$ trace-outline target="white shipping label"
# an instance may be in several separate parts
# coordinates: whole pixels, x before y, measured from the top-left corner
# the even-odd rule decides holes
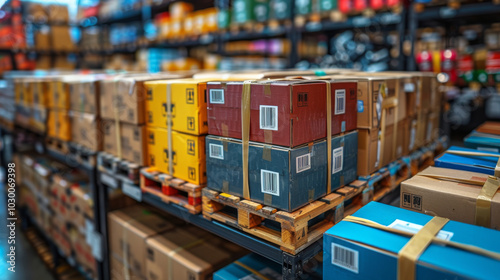
[[[339,148],[334,149],[332,153],[332,174],[342,171],[343,167],[343,147],[339,147]]]
[[[265,170],[261,170],[261,189],[262,193],[265,193],[277,196],[279,196],[279,173],[271,171]]]
[[[122,191],[128,196],[140,202],[142,201],[142,193],[140,188],[124,182],[122,186]]]
[[[416,234],[423,226],[421,225],[408,222],[401,220],[397,219],[392,223],[388,226],[388,227]],[[436,237],[445,240],[449,241],[452,237],[455,234],[452,232],[440,230]]]
[[[343,114],[345,113],[346,99],[346,93],[345,89],[338,89],[340,90],[335,90],[335,109],[334,114],[336,115]]]
[[[267,130],[272,130],[277,131],[278,129],[278,107],[274,106],[260,105],[260,129]]]
[[[307,170],[311,168],[311,154],[306,154],[301,156],[297,156],[296,159],[296,173],[299,173],[303,171]]]
[[[405,83],[404,88],[405,92],[414,92],[415,90],[415,84],[413,83]]]
[[[332,258],[331,260],[332,264],[348,270],[357,274],[359,273],[359,252],[350,248],[334,243],[333,242],[331,247],[332,253]]]
[[[380,152],[381,148],[381,130],[379,133],[377,144],[377,154],[376,158],[375,167],[378,167],[379,165],[381,150]]]
[[[225,103],[224,96],[224,89],[210,89],[209,94],[210,103],[215,104],[223,104]]]
[[[209,144],[209,155],[211,158],[222,159],[223,161],[224,157],[223,145],[213,144]]]

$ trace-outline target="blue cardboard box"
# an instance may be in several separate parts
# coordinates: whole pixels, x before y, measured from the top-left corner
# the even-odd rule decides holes
[[[476,132],[478,131],[474,131],[463,139],[466,147],[484,151],[500,153],[500,136],[491,134]]]
[[[259,276],[263,276],[269,279],[282,279],[282,269],[281,265],[275,262],[266,259],[255,254],[249,254],[219,270],[213,274],[213,280],[236,280],[245,279],[252,280],[263,279]],[[246,269],[250,268],[251,270]],[[254,273],[257,272],[258,274]]]
[[[336,279],[397,279],[398,253],[411,238],[347,221],[342,221],[324,233],[323,239],[324,249],[324,275],[332,275]],[[458,249],[432,243],[419,258],[416,265],[416,279],[499,279],[500,261]],[[363,218],[391,227],[416,232],[419,226],[425,225],[433,217],[426,215],[375,202],[371,202],[352,215]],[[437,236],[452,241],[475,246],[500,254],[500,231],[452,221],[448,221]]]
[[[443,153],[443,154],[435,159],[435,166],[437,167],[455,169],[474,172],[482,173],[490,175],[494,175],[495,168],[498,161],[498,157],[469,156],[459,155],[447,153]],[[448,149],[448,151],[460,151],[479,152],[473,149],[453,146]],[[489,153],[500,156],[500,153],[496,153],[488,152]]]
[[[326,139],[310,145],[305,145],[295,148],[267,145],[250,141],[249,148],[249,192],[250,200],[290,212],[296,210],[304,205],[325,195],[327,191],[327,151]],[[206,139],[207,187],[214,190],[231,194],[236,196],[243,197],[242,148],[241,140],[209,135]],[[332,160],[331,191],[335,190],[355,180],[357,175],[357,131],[340,136],[332,137]]]

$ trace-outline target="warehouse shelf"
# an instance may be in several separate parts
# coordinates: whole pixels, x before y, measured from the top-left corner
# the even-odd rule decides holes
[[[219,236],[264,257],[278,263],[283,265],[283,279],[297,279],[303,272],[303,265],[315,256],[322,251],[322,238],[307,247],[295,255],[290,254],[280,249],[280,247],[232,227],[216,221],[206,219],[200,214],[195,215],[190,213],[184,208],[178,205],[170,203],[165,203],[154,195],[149,193],[140,193],[140,186],[127,184],[126,189],[117,181],[109,183],[102,182],[100,175],[98,183],[104,188],[107,187],[112,189],[117,188],[121,188],[124,193],[135,200],[140,201],[153,206],[163,211]],[[136,190],[130,191],[130,187]],[[103,175],[108,173],[100,172]]]
[[[280,26],[282,27],[272,28],[266,27],[261,31],[249,31],[229,32],[224,32],[220,33],[220,36],[223,41],[252,40],[257,39],[261,39],[277,37],[287,35],[291,31],[291,27],[286,27]]]
[[[443,21],[459,19],[469,17],[483,17],[487,15],[494,15],[496,20],[498,20],[498,15],[500,12],[500,4],[496,4],[489,2],[483,3],[465,4],[460,7],[461,8],[455,9],[446,6],[444,7],[426,7],[424,11],[417,13],[417,19],[422,22],[427,21]]]
[[[385,12],[387,13],[379,13],[374,16],[370,18],[364,16],[360,16],[348,17],[345,21],[339,22],[325,21],[327,22],[310,22],[298,29],[301,32],[321,32],[336,31],[348,29],[352,29],[369,27],[376,26],[385,26],[394,25],[402,23],[402,15],[399,13]]]
[[[97,25],[107,25],[117,23],[128,23],[134,21],[140,21],[142,18],[142,11],[140,10],[131,10],[125,12],[117,13],[113,15],[108,17],[98,18],[96,26]]]

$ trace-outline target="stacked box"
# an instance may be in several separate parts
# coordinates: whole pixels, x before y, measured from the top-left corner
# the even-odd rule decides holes
[[[334,275],[342,279],[398,279],[398,269],[406,269],[398,260],[398,253],[408,244],[410,237],[365,225],[347,221],[345,219],[323,234],[323,275]],[[415,263],[414,276],[402,272],[403,278],[426,279],[493,279],[497,277],[500,261],[473,251],[459,249],[453,246],[448,246],[435,242],[431,242],[418,257]],[[369,220],[390,228],[415,233],[430,221],[434,217],[375,202],[371,202],[356,212],[353,216]],[[500,253],[500,245],[496,242],[489,241],[500,238],[500,233],[494,230],[453,221],[448,221],[436,235],[440,239],[480,248],[496,253]],[[481,265],[481,269],[476,268]]]
[[[55,76],[47,78],[47,85],[46,87],[48,98],[47,97],[48,105],[47,134],[50,137],[65,141],[71,141],[71,122],[69,114],[70,104],[68,85],[64,83],[65,76]]]
[[[177,80],[152,81],[146,83],[147,92],[146,107],[147,143],[147,158],[148,166],[155,167],[159,171],[194,184],[201,185],[206,183],[205,146],[205,136],[208,131],[206,94],[207,80],[197,79],[181,79]],[[170,174],[169,145],[169,137],[171,137],[172,173]],[[170,135],[167,124],[169,120],[171,125]],[[167,100],[167,91],[170,91],[170,101]],[[166,116],[171,111],[171,120]]]
[[[464,139],[465,145],[467,147],[475,149],[482,151],[492,152],[496,153],[500,152],[500,123],[496,122],[486,122],[471,133]]]
[[[249,120],[248,191],[244,189],[242,169],[243,165],[242,120],[242,100],[243,82],[211,82],[207,83],[208,119],[208,130],[211,135],[206,139],[207,161],[207,187],[287,211],[291,212],[347,184],[356,179],[358,134],[355,132],[357,120],[356,106],[357,86],[355,81],[344,79],[327,81],[331,93],[331,155],[327,150],[328,146],[325,139],[327,135],[327,85],[326,81],[284,79],[252,82],[249,86]],[[331,156],[332,171],[328,170],[328,159]],[[327,184],[328,175],[327,171],[331,173],[331,186]]]
[[[0,98],[2,101],[0,104],[0,126],[10,130],[14,127],[15,111],[16,104],[15,97],[15,93],[13,89],[13,85],[9,85],[9,83],[5,83],[0,86]]]
[[[228,264],[235,258],[242,256],[246,252],[234,244],[225,241],[194,226],[186,224],[172,216],[166,217],[142,206],[133,206],[108,213],[109,230],[111,273],[111,279],[156,279],[160,280],[167,279],[209,279],[214,271]]]
[[[269,279],[278,279],[282,277],[282,267],[278,263],[265,261],[259,256],[255,254],[250,254],[245,256],[223,268],[215,272],[213,276],[213,280],[227,280],[250,279],[260,279],[260,275],[268,278]]]
[[[128,161],[135,163],[141,166],[147,165],[146,126],[146,114],[145,103],[148,97],[145,88],[145,83],[149,81],[180,78],[189,76],[189,72],[184,74],[149,74],[123,75],[111,76],[106,79],[100,81],[100,115],[102,119],[101,129],[104,133],[103,141],[104,145],[103,150],[107,153],[109,153]]]
[[[500,167],[497,167],[498,162],[500,157],[500,153],[483,151],[479,152],[473,149],[452,146],[444,153],[435,159],[434,162],[436,167],[454,169],[475,172],[482,173],[490,175],[495,175],[495,171],[499,169]],[[474,155],[460,154],[454,154],[455,152],[462,153],[462,152],[471,153],[475,153]]]

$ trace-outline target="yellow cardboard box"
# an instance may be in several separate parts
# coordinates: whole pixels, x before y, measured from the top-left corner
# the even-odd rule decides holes
[[[49,103],[49,89],[47,81],[39,80],[32,83],[31,82],[32,99],[32,103],[35,105],[39,105],[44,107],[48,107]]]
[[[207,105],[205,95],[207,80],[193,79],[181,79],[177,80],[166,80],[146,82],[147,95],[146,102],[146,125],[154,127],[167,128],[167,87],[170,87],[171,95],[172,130],[195,135],[203,135],[208,133],[207,110]]]
[[[172,176],[194,184],[200,185],[206,182],[205,144],[205,136],[196,136],[172,131],[172,150],[173,172]],[[147,127],[147,149],[148,153],[147,160],[148,165],[156,168],[163,173],[169,174],[168,145],[168,133],[167,129],[161,128]]]
[[[70,106],[69,91],[69,85],[60,80],[53,80],[48,83],[49,101],[49,108],[61,109],[65,110],[69,110]]]
[[[14,80],[15,96],[15,100],[16,104],[19,104],[28,105],[32,103],[32,91],[31,80],[28,78],[18,78]]]
[[[33,105],[31,108],[31,114],[30,123],[31,127],[35,129],[35,130],[43,133],[46,131],[47,115],[47,110],[45,107],[37,105]]]
[[[71,141],[71,121],[69,116],[68,111],[64,110],[51,109],[49,112],[47,124],[48,126],[47,132],[49,137],[53,137],[65,141]]]

